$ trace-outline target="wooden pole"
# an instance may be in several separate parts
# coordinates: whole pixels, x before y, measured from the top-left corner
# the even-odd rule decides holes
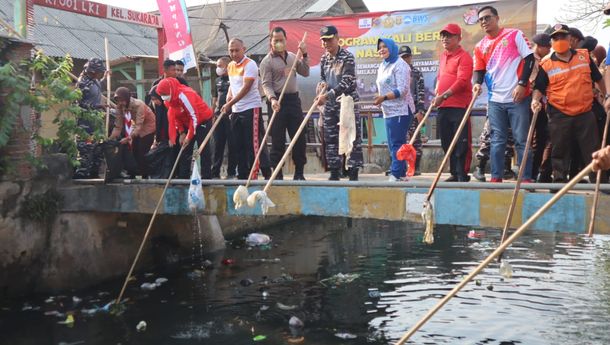
[[[531,123],[529,129],[526,143],[523,155],[519,169],[517,180],[514,188],[510,206],[507,215],[504,225],[501,238],[501,243],[503,243],[506,237],[509,228],[511,223],[519,192],[529,153],[530,148],[532,143],[534,131],[539,111],[533,112],[533,114]],[[503,252],[497,257],[500,262],[502,260]]]
[[[106,108],[106,114],[104,132],[104,137],[108,137],[111,105],[110,100],[112,98],[111,93],[111,72],[110,68],[109,47],[109,42],[107,36],[104,39],[105,50],[106,66],[107,75],[106,76],[106,86],[107,91],[106,102],[107,107]]]
[[[418,134],[421,130],[421,129],[425,124],[425,122],[429,116],[433,108],[433,104],[431,104],[428,109],[421,121],[418,124],[414,132],[414,134],[410,139],[408,144],[411,145],[413,145],[416,139]]]
[[[221,113],[214,122],[212,126],[201,144],[197,150],[193,155],[193,158],[198,157],[204,149],[207,144],[210,140],[216,128],[219,124],[222,119],[226,114],[225,113]]]
[[[440,179],[443,170],[450,156],[454,149],[465,126],[468,121],[471,112],[476,98],[473,93],[472,99],[457,130],[447,151],[444,157],[438,170],[435,178],[429,189],[429,190],[426,196],[426,202],[429,202],[434,191]]]
[[[602,171],[601,169],[597,171],[596,179],[596,183],[593,202],[591,209],[589,226],[588,231],[588,236],[592,238],[594,231],[594,226],[596,214],[597,206],[599,201],[600,189]],[[603,149],[607,140],[608,133],[608,129],[610,125],[610,114],[606,113],[605,127],[604,128],[601,145],[601,149]]]
[[[575,185],[583,178],[592,171],[592,163],[585,168],[579,174],[568,183],[546,203],[523,224],[502,244],[483,261],[455,287],[441,300],[423,317],[395,344],[402,345],[418,330],[439,310],[465,286],[470,281],[486,267],[520,236],[539,218]]]
[[[157,215],[166,192],[174,174],[180,160],[180,158],[184,150],[187,145],[182,145],[180,150],[177,156],[173,166],[170,174],[167,180],[161,195],[157,203],[147,228],[138,250],[124,282],[120,292],[116,300],[115,304],[119,305],[122,299],[123,295],[125,291],[130,278],[134,270],[142,251],[148,237]]]

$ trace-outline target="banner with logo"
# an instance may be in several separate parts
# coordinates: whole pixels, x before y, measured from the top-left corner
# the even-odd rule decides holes
[[[164,48],[168,53],[169,59],[176,60],[182,60],[185,65],[185,73],[189,68],[196,67],[196,57],[194,51],[191,34],[191,30],[188,18],[186,5],[184,0],[157,0],[167,41]]]
[[[462,46],[467,52],[472,52],[477,42],[485,35],[478,23],[477,10],[486,5],[492,5],[498,9],[501,26],[521,29],[530,40],[536,31],[536,20],[537,0],[512,0],[416,10],[368,13],[361,13],[339,17],[306,18],[300,19],[272,21],[270,27],[281,26],[286,30],[288,37],[288,49],[295,52],[304,32],[308,32],[307,43],[311,67],[310,78],[299,77],[300,92],[303,98],[303,105],[308,108],[313,100],[316,84],[320,78],[319,62],[324,50],[319,39],[320,28],[326,25],[334,25],[339,31],[340,45],[350,51],[356,58],[357,88],[363,101],[372,100],[377,91],[375,80],[381,59],[377,53],[377,42],[380,37],[391,37],[400,46],[406,45],[411,48],[413,55],[413,65],[423,73],[425,81],[426,107],[433,96],[437,78],[439,57],[443,49],[440,40],[440,30],[448,23],[457,23],[462,29]],[[480,108],[487,104],[487,95],[484,91],[475,105]],[[380,111],[376,107],[370,109]]]

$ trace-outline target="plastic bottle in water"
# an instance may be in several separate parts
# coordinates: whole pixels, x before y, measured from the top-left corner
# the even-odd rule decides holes
[[[508,279],[512,278],[513,274],[513,272],[512,265],[505,260],[503,260],[500,265],[500,267],[499,271],[502,277]]]

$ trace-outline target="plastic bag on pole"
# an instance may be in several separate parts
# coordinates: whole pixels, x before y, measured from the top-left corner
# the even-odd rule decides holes
[[[410,144],[403,144],[399,149],[396,154],[396,158],[399,160],[403,160],[407,161],[408,168],[407,173],[407,177],[413,177],[415,170],[415,166],[417,155],[415,148]]]
[[[339,155],[345,154],[348,158],[353,149],[353,143],[356,138],[356,124],[354,108],[354,101],[352,97],[347,95],[341,95],[338,99],[340,102],[340,110],[339,133],[339,147],[338,151]]]
[[[190,210],[194,213],[205,210],[205,201],[201,181],[201,179],[198,162],[196,160],[193,166],[193,170],[191,175],[190,184],[188,195],[188,205]]]

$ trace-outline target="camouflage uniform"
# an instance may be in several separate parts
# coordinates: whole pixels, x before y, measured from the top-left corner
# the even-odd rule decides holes
[[[411,70],[411,83],[410,87],[412,96],[413,94],[416,110],[416,114],[420,112],[425,113],[425,91],[424,80],[422,72],[410,64]],[[418,171],[419,164],[422,154],[422,146],[421,133],[417,133],[416,138],[413,145],[416,150],[417,157],[416,166]],[[414,119],[411,123],[406,140],[408,143],[411,137],[412,138],[419,123],[419,122],[415,116]]]
[[[485,164],[489,161],[490,147],[491,134],[489,122],[489,119],[486,119],[483,130],[481,133],[479,141],[479,149],[476,154],[476,157],[479,161],[479,167],[484,171]],[[510,171],[510,162],[514,155],[514,141],[511,128],[509,128],[507,143],[505,151],[505,170]]]
[[[102,106],[102,90],[100,81],[88,75],[88,73],[95,72],[103,72],[105,69],[103,62],[98,58],[92,58],[85,64],[83,72],[78,80],[77,85],[82,93],[82,97],[79,102],[79,106],[88,110],[99,110]],[[103,156],[101,146],[94,142],[85,140],[77,140],[78,160],[81,164],[76,170],[74,174],[74,178],[97,178],[99,173],[99,169]],[[96,131],[92,124],[85,120],[79,119],[78,126],[84,129],[90,136]]]
[[[323,122],[324,127],[323,131],[326,160],[329,170],[339,170],[344,166],[343,161],[343,157],[338,154],[339,144],[339,128],[340,102],[335,99],[343,94],[351,96],[355,102],[359,101],[359,96],[356,88],[355,65],[354,56],[345,49],[339,48],[337,55],[333,57],[328,52],[322,56],[320,64],[321,68],[321,81],[326,83],[327,87],[327,100],[324,107]],[[351,168],[359,168],[363,166],[363,154],[361,144],[361,120],[358,106],[355,106],[356,132],[356,138],[353,143],[353,150],[347,160],[347,166]]]

